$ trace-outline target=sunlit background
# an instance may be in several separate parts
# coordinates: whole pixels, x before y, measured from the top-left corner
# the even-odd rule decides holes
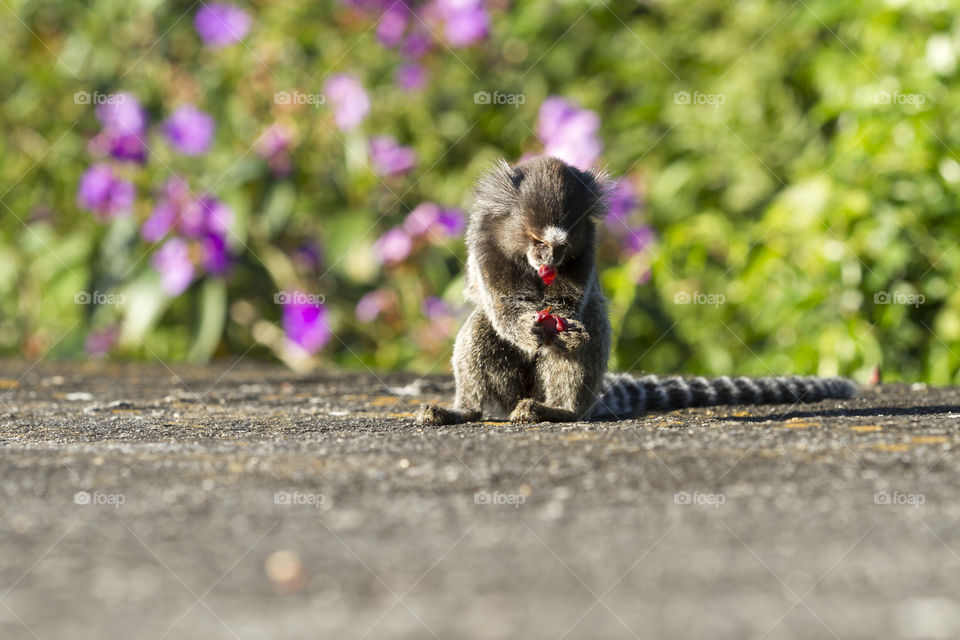
[[[552,154],[582,168],[605,167],[619,179],[600,246],[601,274],[616,334],[614,368],[661,372],[846,374],[865,382],[879,365],[886,380],[957,382],[960,365],[960,299],[954,287],[960,265],[956,185],[960,184],[957,3],[918,0],[863,3],[833,0],[706,2],[521,2],[468,0],[232,3],[95,0],[84,2],[1,1],[0,18],[0,355],[193,361],[240,357],[281,361],[300,371],[332,366],[446,372],[453,338],[463,316],[463,236],[472,183],[492,161]]]

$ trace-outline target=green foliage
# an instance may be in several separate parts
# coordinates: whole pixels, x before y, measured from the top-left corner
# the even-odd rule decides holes
[[[80,356],[90,330],[122,326],[116,356],[200,360],[219,355],[269,356],[278,349],[274,292],[295,286],[325,296],[334,335],[319,360],[347,366],[444,370],[455,325],[439,327],[424,316],[421,304],[431,294],[458,305],[464,250],[457,240],[423,247],[401,266],[382,268],[371,250],[375,239],[423,201],[467,208],[471,183],[498,156],[513,160],[542,148],[534,133],[538,107],[550,95],[561,95],[599,113],[606,166],[643,186],[644,206],[638,218],[659,232],[653,250],[627,260],[610,238],[604,241],[602,276],[618,337],[614,366],[660,372],[848,374],[862,379],[878,364],[889,378],[956,384],[960,367],[960,296],[952,285],[960,270],[956,190],[960,176],[957,64],[960,30],[952,3],[817,1],[591,3],[578,1],[494,3],[491,37],[463,50],[439,46],[424,59],[431,81],[422,92],[406,93],[392,81],[401,56],[377,42],[373,19],[335,2],[257,2],[247,6],[255,25],[244,42],[217,51],[205,48],[192,27],[192,2],[96,0],[86,3],[13,1],[0,8],[0,95],[0,354]],[[201,157],[179,156],[152,132],[150,169],[129,172],[140,193],[134,218],[102,225],[75,204],[79,176],[93,161],[86,144],[98,129],[92,105],[74,102],[74,92],[133,92],[158,123],[178,104],[190,101],[216,117],[215,146]],[[163,296],[148,257],[156,248],[138,239],[137,224],[149,215],[155,191],[173,171],[230,203],[238,219],[230,243],[240,258],[227,279],[206,278],[172,301]],[[359,132],[338,131],[327,106],[276,104],[277,91],[318,94],[330,72],[356,72],[371,96],[372,111]],[[389,134],[416,150],[420,163],[410,175],[381,181],[367,166],[365,135]],[[253,149],[260,134],[274,121],[296,129],[290,176],[277,178]],[[356,321],[353,308],[364,293],[383,287],[396,294],[397,307],[369,325]],[[291,258],[301,243],[316,237],[324,248],[325,262],[314,272]],[[76,305],[78,290],[123,293],[124,305]],[[476,104],[478,90],[524,95],[522,106]]]

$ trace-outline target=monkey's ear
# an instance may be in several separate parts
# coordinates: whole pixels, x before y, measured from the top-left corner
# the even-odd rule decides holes
[[[607,214],[609,210],[609,198],[614,186],[614,181],[612,175],[604,168],[590,170],[585,172],[587,188],[594,199],[589,211],[591,217],[598,220],[604,218]]]
[[[524,174],[522,170],[511,166],[502,157],[479,179],[474,191],[474,208],[477,213],[488,215],[510,215],[520,195],[520,187],[524,179]]]

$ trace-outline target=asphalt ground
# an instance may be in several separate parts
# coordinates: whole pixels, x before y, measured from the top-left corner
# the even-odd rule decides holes
[[[960,638],[960,512],[957,445],[960,437],[960,389],[898,385],[867,387],[858,398],[807,405],[703,408],[652,414],[626,421],[523,425],[489,422],[434,428],[417,427],[412,416],[421,400],[450,401],[453,389],[449,377],[331,373],[301,376],[268,365],[224,363],[202,368],[135,365],[0,362],[0,639],[113,638]]]

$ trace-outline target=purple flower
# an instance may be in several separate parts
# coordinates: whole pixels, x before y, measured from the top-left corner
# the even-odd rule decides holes
[[[203,40],[206,46],[213,48],[220,48],[242,40],[250,30],[251,24],[251,19],[248,13],[242,9],[230,4],[218,2],[205,3],[196,13],[194,23],[197,32]]]
[[[141,226],[141,237],[148,242],[155,242],[159,240],[179,223],[182,209],[192,198],[189,188],[184,180],[177,176],[172,176],[164,185],[151,215]]]
[[[293,295],[291,303],[284,305],[283,309],[282,324],[288,340],[311,355],[320,350],[329,340],[332,334],[329,326],[327,309],[323,304],[310,302],[308,296],[300,295]]]
[[[230,263],[230,259],[224,237],[213,233],[208,233],[202,240],[203,266],[207,272],[216,275],[222,275],[228,271]]]
[[[256,145],[256,150],[259,155],[267,160],[272,174],[276,176],[284,176],[290,172],[290,159],[289,150],[293,140],[293,133],[290,128],[280,123],[274,123],[268,127],[258,139]]]
[[[347,5],[366,12],[382,12],[398,2],[403,2],[406,0],[343,0],[343,4]]]
[[[424,67],[418,64],[404,64],[399,67],[395,73],[394,77],[395,81],[399,87],[408,92],[419,90],[426,86],[428,78],[427,73]]]
[[[121,92],[107,97],[103,103],[97,105],[95,112],[97,118],[106,130],[123,134],[141,134],[146,131],[147,117],[139,101],[131,94],[127,92]]]
[[[425,316],[430,320],[439,320],[448,318],[452,316],[453,312],[450,306],[440,298],[435,296],[430,296],[423,301],[422,310]]]
[[[182,210],[178,224],[179,229],[186,235],[190,237],[200,237],[206,234],[225,235],[228,231],[233,218],[233,211],[228,205],[211,196],[205,195],[189,202]]]
[[[179,296],[188,288],[194,277],[195,268],[190,258],[189,246],[186,241],[178,237],[172,237],[151,257],[151,263],[154,268],[161,276],[163,290],[171,297]]]
[[[151,215],[141,226],[141,235],[147,242],[155,242],[173,229],[190,238],[202,238],[210,234],[225,237],[229,231],[234,217],[232,209],[220,200],[210,195],[195,197],[184,179],[178,176],[172,176],[164,185],[158,197],[157,203]]]
[[[403,56],[409,59],[417,59],[426,54],[429,50],[431,45],[431,41],[427,34],[420,31],[409,34],[404,43],[402,49]]]
[[[80,178],[77,199],[78,207],[93,212],[99,220],[104,221],[127,215],[132,211],[136,193],[133,183],[117,177],[110,165],[103,163],[99,163],[88,168]]]
[[[441,213],[440,207],[432,202],[424,202],[413,209],[406,217],[403,224],[403,229],[411,235],[416,236],[424,235],[430,231],[433,226],[437,224]]]
[[[407,172],[416,165],[416,154],[412,148],[399,145],[395,139],[389,136],[378,136],[370,139],[370,149],[372,164],[375,172],[382,176],[392,176]]]
[[[599,117],[595,112],[579,108],[562,97],[552,96],[544,101],[539,112],[536,132],[544,144],[544,154],[559,158],[580,169],[587,170],[593,166],[603,149],[603,145],[597,134],[599,126]]]
[[[191,105],[183,105],[173,112],[164,125],[164,131],[171,144],[179,151],[187,155],[194,156],[204,153],[211,143],[215,129],[215,122],[213,117]]]
[[[141,135],[131,134],[116,134],[105,130],[99,134],[91,141],[91,145],[95,148],[103,151],[120,160],[126,160],[142,164],[146,161],[147,151],[146,145]]]
[[[460,209],[452,208],[443,210],[437,221],[440,232],[447,237],[452,237],[461,235],[464,231],[466,227],[466,223],[465,214]]]
[[[289,147],[292,141],[292,133],[288,127],[280,123],[273,123],[261,134],[256,143],[256,147],[257,153],[263,157],[268,158],[279,153],[285,152]]]
[[[360,81],[354,74],[333,74],[324,85],[324,95],[329,101],[333,109],[335,122],[339,128],[345,131],[353,130],[361,123],[369,111],[370,107],[370,101]]]
[[[394,48],[401,42],[409,20],[409,9],[400,2],[394,4],[383,14],[377,27],[376,33],[379,40],[385,47]]]
[[[358,320],[364,323],[368,323],[374,321],[382,313],[392,307],[395,297],[393,293],[384,289],[378,289],[364,295],[357,304],[355,310],[355,314]]]
[[[116,327],[110,327],[102,330],[90,332],[84,342],[84,351],[88,356],[99,359],[105,356],[116,343],[118,336],[118,331]]]
[[[161,201],[156,204],[150,217],[141,225],[141,236],[145,241],[153,243],[158,241],[174,227],[178,219],[178,209],[174,204],[168,201]]]
[[[609,212],[606,218],[606,223],[611,227],[616,227],[625,222],[629,216],[639,205],[638,195],[634,186],[630,180],[624,178],[614,182],[608,197],[609,207]]]
[[[316,241],[311,240],[302,244],[294,253],[292,257],[294,262],[301,270],[308,271],[318,269],[324,258],[324,251],[322,246]]]
[[[432,202],[424,202],[419,205],[408,214],[403,223],[403,228],[410,236],[427,236],[433,239],[439,239],[461,235],[466,225],[464,213],[458,209],[442,209]]]
[[[630,255],[640,253],[654,241],[655,235],[651,227],[645,225],[630,230],[623,240],[625,252]]]
[[[217,198],[207,195],[194,197],[185,181],[177,176],[173,176],[164,184],[153,212],[141,227],[141,235],[147,242],[156,242],[169,232],[176,231],[184,236],[171,238],[181,244],[194,239],[196,260],[188,260],[202,266],[206,272],[218,275],[225,273],[229,269],[230,259],[225,239],[233,219],[233,210]],[[169,249],[172,263],[176,264],[174,249]],[[171,277],[176,284],[175,275]],[[188,258],[192,252],[187,251]],[[172,285],[174,291],[178,286]],[[173,243],[175,248],[180,245]]]
[[[375,245],[375,249],[381,261],[390,264],[401,262],[411,254],[413,244],[411,237],[402,228],[393,228],[384,233],[378,240]]]
[[[139,102],[132,94],[122,92],[108,96],[106,101],[96,106],[96,116],[103,126],[103,130],[91,140],[90,145],[95,152],[107,153],[120,160],[128,160],[141,163],[146,160],[146,146],[144,140],[147,127],[147,116]]]
[[[490,21],[482,0],[438,0],[436,4],[436,11],[444,22],[444,34],[448,42],[455,47],[463,47],[468,46],[486,37],[489,33]]]

